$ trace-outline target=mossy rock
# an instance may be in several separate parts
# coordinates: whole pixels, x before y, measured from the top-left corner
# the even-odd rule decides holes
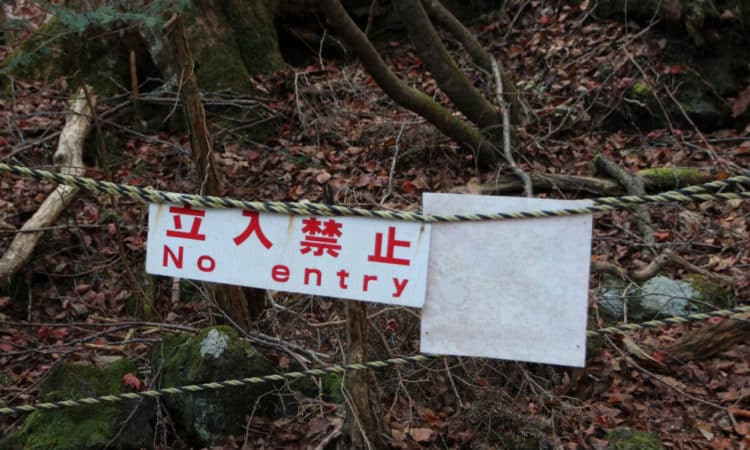
[[[636,430],[629,428],[622,428],[609,431],[604,438],[609,442],[609,448],[613,450],[662,450],[666,447],[662,446],[662,441],[656,435],[641,431]]]
[[[127,449],[150,448],[153,438],[153,422],[155,415],[155,405],[152,399],[144,399],[125,402],[105,403],[89,406],[67,408],[53,411],[37,411],[27,417],[21,429],[0,445],[0,448],[32,450],[83,450],[104,448]],[[40,386],[40,401],[57,401],[119,393],[123,392],[122,376],[136,371],[136,364],[129,360],[121,360],[103,368],[71,364],[58,365]]]
[[[671,123],[682,128],[692,127],[691,121],[703,130],[713,130],[728,125],[731,120],[731,112],[725,100],[718,93],[717,88],[696,69],[688,68],[683,72],[672,75],[670,83],[679,87],[672,93],[679,104],[672,101],[666,102],[662,100],[660,105],[657,95],[663,99],[667,95],[660,91],[654,92],[649,85],[639,79],[626,92],[624,97],[626,101],[621,102],[613,113],[605,120],[605,127],[619,129],[631,127],[642,130],[648,130],[668,127],[668,121],[664,114],[665,110]],[[731,82],[725,81],[715,81],[716,85],[726,86]],[[679,64],[685,67],[690,66]]]
[[[179,335],[166,337],[154,350],[152,356],[152,367],[155,377],[159,377],[159,387],[171,387],[273,374],[279,372],[274,365],[238,336],[237,332],[230,327],[218,326],[203,330],[195,336]],[[177,395],[165,396],[164,401],[175,424],[193,440],[207,446],[222,444],[228,435],[243,433],[246,417],[253,415],[272,415],[281,408],[275,391],[278,387],[271,383],[261,383],[237,387]]]
[[[626,100],[605,123],[606,128],[635,128],[642,131],[674,125],[684,128],[691,128],[692,124],[684,118],[685,112],[700,130],[708,131],[733,126],[745,126],[747,116],[732,118],[726,99],[736,96],[745,87],[750,70],[747,64],[750,54],[750,2],[743,0],[599,0],[595,12],[601,17],[639,22],[642,26],[650,26],[655,17],[660,19],[650,33],[653,38],[662,38],[666,45],[661,52],[663,66],[670,69],[670,74],[660,75],[659,86],[670,86],[679,106],[660,88],[653,94],[640,82],[636,82],[626,93]],[[658,95],[671,120],[670,125],[654,95]],[[649,61],[638,61],[648,65]]]
[[[684,277],[685,281],[688,281],[698,294],[698,300],[707,305],[698,305],[702,311],[716,308],[721,309],[733,307],[733,296],[731,292],[719,284],[714,282],[702,275],[698,274],[689,274]]]

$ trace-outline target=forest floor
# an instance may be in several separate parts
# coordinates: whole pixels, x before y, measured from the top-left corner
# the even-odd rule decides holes
[[[612,337],[588,357],[585,370],[474,358],[453,358],[376,371],[394,448],[494,448],[513,436],[529,436],[549,448],[604,449],[607,431],[626,426],[655,433],[668,449],[750,448],[750,344],[739,344],[709,359],[675,360],[660,350],[690,331],[712,325],[701,323],[629,332],[627,339]],[[244,142],[239,129],[215,130],[220,170],[225,178],[228,197],[251,200],[311,201],[370,208],[418,210],[423,192],[476,191],[477,186],[512,173],[505,164],[490,172],[477,170],[471,155],[442,136],[420,118],[392,103],[358,64],[316,57],[312,64],[253,79],[259,94],[237,107],[260,110],[276,128],[266,142]],[[602,126],[634,82],[661,83],[659,76],[674,70],[660,61],[659,37],[630,26],[597,20],[570,1],[547,11],[513,2],[502,17],[486,17],[472,28],[518,83],[536,119],[520,133],[517,163],[529,173],[591,175],[593,156],[603,153],[630,171],[671,165],[709,168],[724,176],[738,175],[738,167],[750,167],[750,127],[702,133],[695,129],[609,131]],[[138,291],[128,280],[125,267],[143,268],[147,230],[146,206],[133,200],[82,191],[57,225],[48,231],[18,279],[29,298],[0,297],[0,400],[9,405],[32,403],[37,398],[39,381],[61,361],[100,365],[124,356],[140,362],[139,379],[147,387],[153,382],[148,364],[151,346],[169,329],[142,325],[125,302]],[[750,305],[750,201],[708,202],[700,204],[664,204],[650,207],[658,251],[670,249],[683,260],[723,279],[735,305]],[[177,192],[196,193],[186,133],[132,129],[131,116],[121,114],[103,125],[122,144],[109,150],[113,181]],[[50,169],[69,93],[63,80],[46,86],[18,81],[12,98],[0,98],[0,156],[3,162]],[[269,292],[270,307],[256,323],[258,331],[330,356],[328,363],[341,362],[343,301]],[[312,399],[297,417],[251,419],[245,436],[231,438],[223,448],[313,448],[336,426],[338,408]],[[645,267],[653,258],[640,236],[634,213],[622,211],[595,215],[592,258],[630,269]],[[418,310],[371,305],[372,359],[418,353]],[[53,188],[52,184],[4,175],[0,180],[0,248],[6,248],[18,229]],[[200,298],[200,285],[183,279],[183,297],[174,302],[171,279],[158,278],[155,322],[198,329],[215,323],[214,311]],[[378,46],[386,61],[408,83],[449,104],[408,44],[393,41]],[[461,67],[490,98],[494,91],[491,78],[476,69],[456,44],[447,40]],[[576,199],[596,196],[584,191],[543,190],[537,197]],[[168,429],[154,438],[158,448],[185,447]],[[90,157],[86,176],[104,178],[101,159]],[[590,306],[596,310],[601,275],[591,274]],[[286,355],[277,348],[258,348],[266,356],[283,367]],[[23,417],[0,416],[0,429],[11,430],[21,425]],[[666,266],[662,273],[678,279],[690,272],[680,264]],[[124,97],[99,99],[100,114],[122,102]],[[215,93],[205,95],[210,117],[212,101],[229,100]],[[119,239],[127,253],[118,252]]]

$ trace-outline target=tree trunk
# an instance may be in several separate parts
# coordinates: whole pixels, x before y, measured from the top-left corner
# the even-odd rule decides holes
[[[194,65],[181,15],[176,20],[171,33],[171,41],[176,51],[176,60],[180,67],[183,84],[180,90],[190,132],[192,157],[195,165],[201,195],[221,196],[223,191],[215,161],[205,117],[205,113],[201,100],[195,73],[193,69]],[[209,294],[237,325],[249,330],[251,322],[250,308],[241,286],[236,286],[205,284]],[[256,296],[252,297],[256,302],[260,299],[264,301],[265,296]],[[262,309],[262,305],[255,304],[253,310]]]
[[[278,44],[274,23],[276,2],[254,0],[250,1],[232,0],[201,0],[193,2],[184,14],[185,25],[196,67],[196,77],[201,87],[208,91],[228,90],[239,93],[249,94],[254,92],[251,82],[251,75],[279,70],[285,66]],[[146,35],[152,56],[163,78],[175,84],[179,83],[180,65],[173,57],[178,49],[158,31]]]

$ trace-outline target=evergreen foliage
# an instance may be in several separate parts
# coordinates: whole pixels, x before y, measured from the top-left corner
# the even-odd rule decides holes
[[[30,65],[41,57],[49,54],[50,43],[69,35],[81,35],[86,31],[92,28],[98,28],[112,30],[119,28],[138,27],[148,31],[152,31],[163,25],[166,19],[173,13],[180,13],[190,5],[190,0],[157,0],[136,8],[126,8],[126,2],[121,2],[109,0],[102,5],[92,10],[80,12],[51,3],[46,0],[34,0],[33,3],[53,15],[56,22],[56,27],[47,27],[46,30],[54,30],[54,32],[43,34],[36,41],[36,45],[13,58],[9,58],[6,64],[0,68],[0,75],[9,75],[20,67]]]

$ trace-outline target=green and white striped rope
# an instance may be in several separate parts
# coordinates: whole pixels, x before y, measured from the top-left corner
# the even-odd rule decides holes
[[[359,370],[376,369],[425,361],[443,356],[420,354],[382,360],[350,364],[337,365],[321,368],[244,378],[165,388],[136,392],[130,392],[92,397],[37,403],[24,405],[0,407],[0,415],[27,413],[36,411],[53,410],[78,406],[86,406],[130,400],[159,397],[166,395],[184,394],[271,382],[292,381],[308,377]],[[640,329],[660,327],[676,324],[705,320],[715,317],[731,317],[738,314],[750,312],[750,306],[741,306],[736,308],[710,311],[681,316],[675,316],[659,320],[615,326],[588,331],[587,336],[595,336],[621,333]]]
[[[15,175],[63,184],[91,191],[123,196],[145,202],[183,204],[205,208],[236,208],[261,212],[293,215],[316,216],[356,216],[431,223],[555,217],[588,214],[626,208],[646,203],[665,202],[699,202],[715,200],[750,199],[750,176],[739,176],[657,194],[638,196],[604,197],[593,199],[594,205],[578,208],[507,213],[438,215],[426,215],[416,212],[373,210],[343,206],[304,202],[245,201],[220,197],[195,195],[162,191],[58,173],[15,165],[0,163],[0,171],[4,171]],[[720,191],[744,184],[749,186],[745,189],[736,189],[737,192]]]

